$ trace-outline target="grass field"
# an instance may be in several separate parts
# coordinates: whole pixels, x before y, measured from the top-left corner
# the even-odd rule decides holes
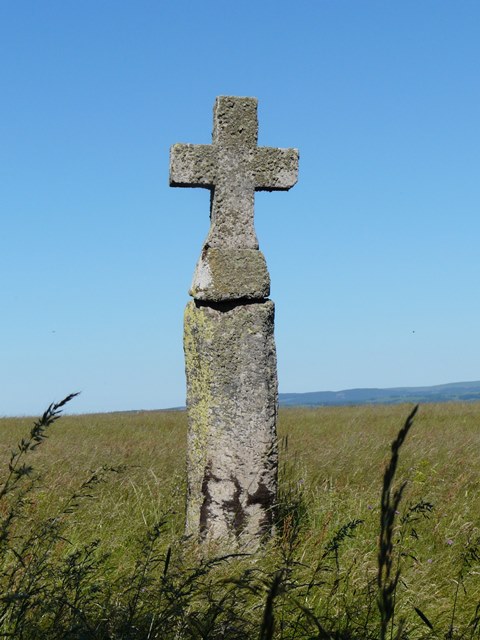
[[[65,416],[48,428],[48,438],[27,460],[41,476],[27,497],[4,542],[2,591],[18,594],[25,586],[24,568],[11,568],[23,552],[31,564],[34,551],[17,546],[48,523],[55,522],[55,534],[45,533],[48,548],[31,596],[23,596],[36,617],[33,625],[27,606],[19,613],[14,595],[7,596],[0,612],[0,638],[14,632],[15,637],[76,638],[334,638],[379,638],[377,564],[382,478],[392,442],[412,407],[404,405],[280,410],[279,427],[281,453],[279,525],[276,539],[255,556],[208,563],[191,544],[182,542],[185,483],[186,413],[179,411]],[[480,637],[480,403],[422,405],[402,451],[395,485],[408,481],[394,522],[392,568],[402,572],[394,593],[395,610],[388,628],[388,637]],[[0,419],[0,457],[6,477],[10,452],[31,427],[32,419]],[[60,581],[66,602],[76,589],[76,605],[68,604],[54,614],[42,608],[37,595],[54,597]],[[13,492],[1,509],[4,519],[20,494]],[[102,466],[104,470],[80,491],[81,483]],[[42,548],[42,533],[30,546]],[[71,584],[61,582],[67,570]],[[140,587],[139,572],[146,578]]]

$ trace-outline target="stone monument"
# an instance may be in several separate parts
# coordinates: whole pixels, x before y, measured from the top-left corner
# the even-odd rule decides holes
[[[213,141],[211,145],[178,144],[172,145],[170,157],[170,185],[174,187],[202,187],[211,191],[210,214],[211,226],[196,267],[190,292],[194,299],[186,306],[184,326],[184,346],[186,366],[188,417],[189,421],[187,467],[188,479],[186,533],[202,541],[215,540],[231,548],[238,545],[252,547],[272,531],[277,485],[277,448],[276,444],[277,380],[274,334],[274,303],[269,300],[270,280],[264,256],[259,250],[254,225],[254,191],[288,190],[296,183],[298,172],[298,150],[258,147],[257,100],[251,97],[217,97],[214,109]]]

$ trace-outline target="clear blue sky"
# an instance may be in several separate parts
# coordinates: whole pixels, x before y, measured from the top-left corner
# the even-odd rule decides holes
[[[480,379],[480,82],[479,0],[300,0],[186,1],[108,0],[0,0],[0,274],[2,309],[0,317],[0,415],[38,414],[50,402],[74,391],[83,391],[70,410],[81,412],[171,407],[185,403],[181,321],[191,278],[208,227],[209,191],[168,188],[168,149],[174,142],[210,143],[213,105],[216,95],[256,96],[259,100],[260,145],[300,148],[300,181],[291,191],[256,195],[256,230],[271,272],[281,392],[335,390],[354,387],[420,385]]]

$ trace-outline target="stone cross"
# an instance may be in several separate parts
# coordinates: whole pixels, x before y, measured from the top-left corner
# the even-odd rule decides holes
[[[259,190],[287,190],[296,183],[298,168],[298,153],[296,149],[277,149],[257,146],[257,102],[254,98],[218,97],[214,109],[213,145],[176,144],[171,149],[170,186],[204,187],[211,190],[211,226],[196,268],[190,293],[195,299],[186,306],[184,324],[184,341],[188,418],[186,533],[202,541],[212,541],[226,549],[255,548],[261,539],[272,532],[277,490],[277,466],[276,423],[278,395],[274,335],[274,303],[268,299],[270,282],[265,260],[259,249],[254,227],[254,191]]]
[[[211,227],[206,243],[211,247],[258,249],[258,243],[254,227],[254,191],[288,190],[296,183],[298,170],[298,154],[296,150],[264,147],[257,147],[258,128],[257,113],[257,100],[249,98],[219,97],[214,105],[213,145],[176,144],[171,148],[170,185],[174,187],[203,187],[211,190]]]

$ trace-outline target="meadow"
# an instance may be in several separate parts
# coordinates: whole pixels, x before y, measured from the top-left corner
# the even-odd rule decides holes
[[[391,445],[412,409],[411,405],[349,407],[281,410],[279,415],[280,485],[276,536],[257,553],[224,557],[212,550],[202,553],[191,540],[182,539],[185,493],[186,412],[179,411],[147,412],[51,417],[29,435],[34,418],[0,418],[0,515],[0,637],[77,639],[176,638],[228,639],[387,638],[480,638],[480,402],[421,405],[399,454],[399,462],[385,485],[385,472],[392,458]],[[379,540],[386,545],[379,569]]]

